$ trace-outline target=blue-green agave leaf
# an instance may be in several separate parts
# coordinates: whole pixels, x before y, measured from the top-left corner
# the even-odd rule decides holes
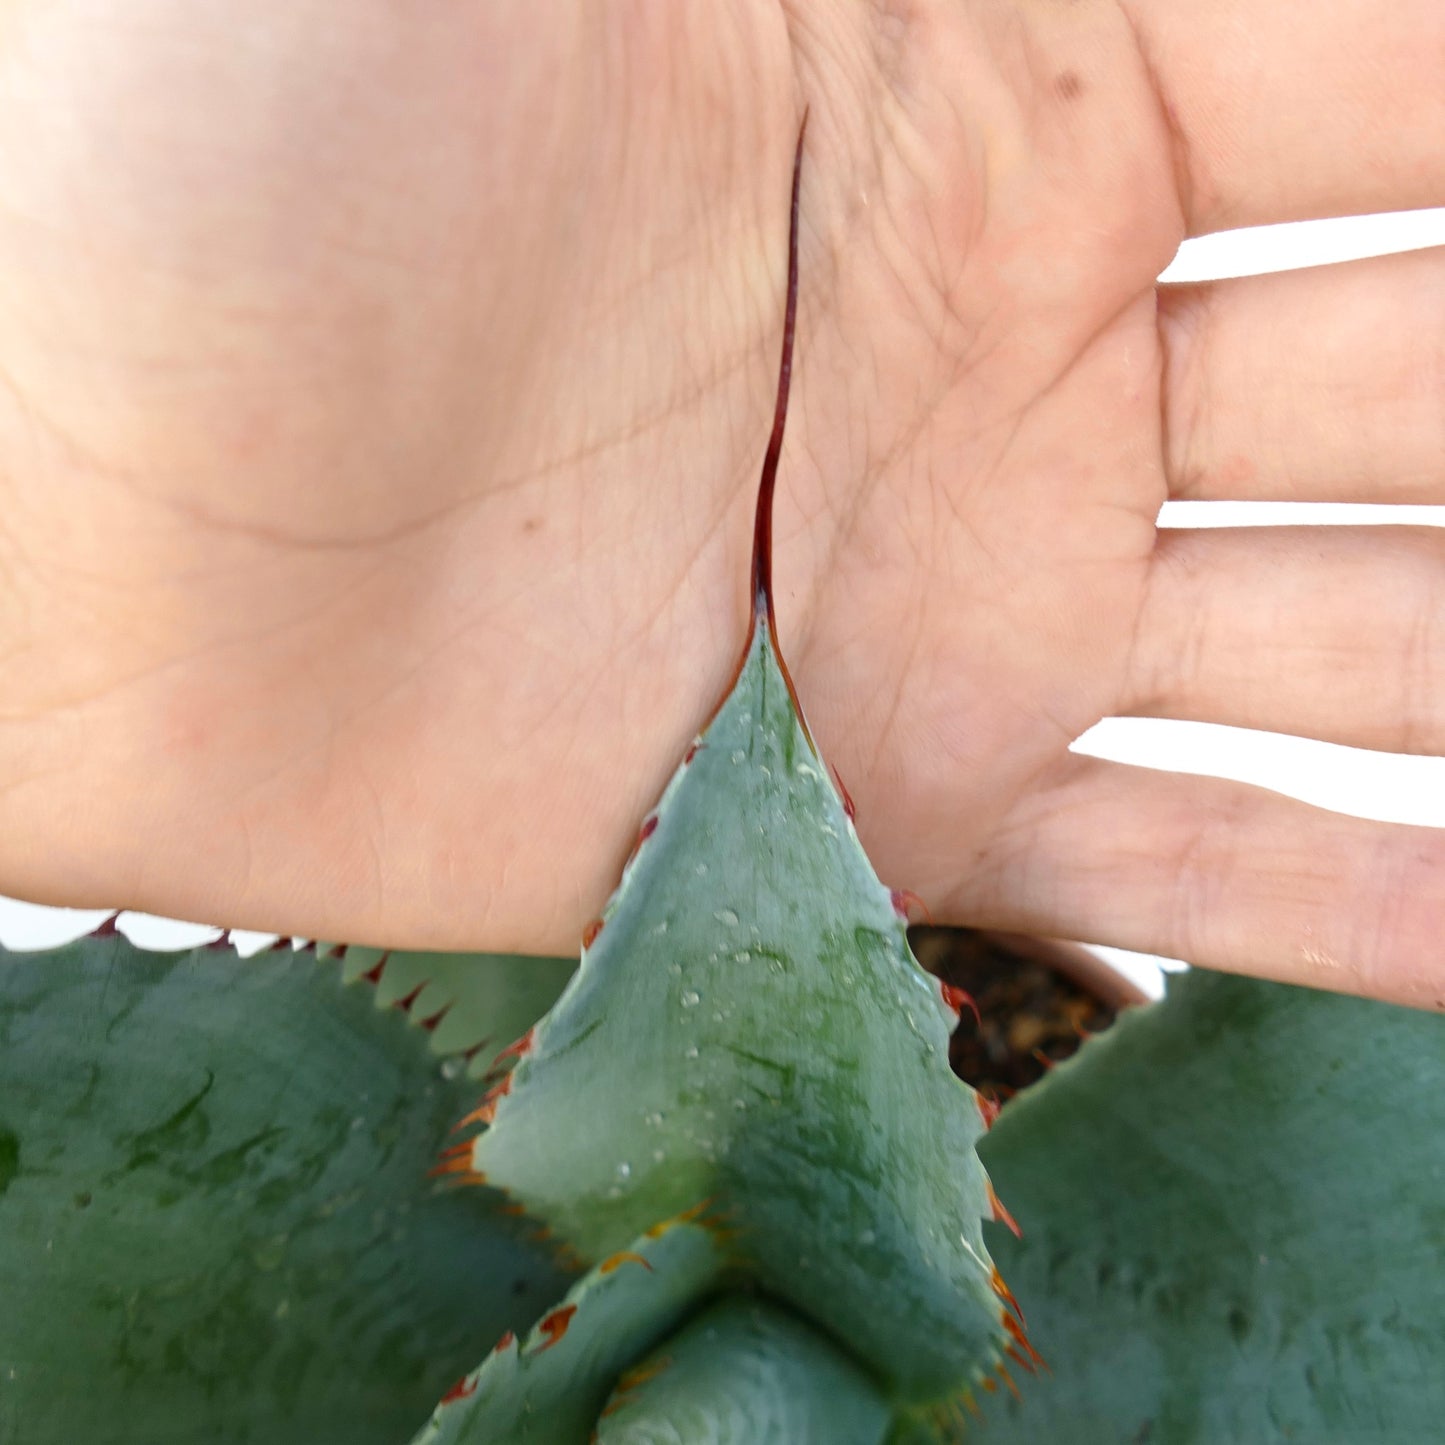
[[[339,965],[285,950],[241,961],[229,948],[151,955],[111,936],[85,940],[50,954],[0,954],[0,1441],[8,1445],[229,1445],[398,1445],[424,1422],[444,1388],[505,1330],[525,1328],[564,1291],[570,1274],[490,1190],[449,1190],[427,1176],[450,1127],[476,1087],[445,1076],[422,1031],[395,1008],[378,1009],[370,983],[342,986]]]
[[[448,1074],[463,1065],[470,1078],[482,1078],[494,1066],[496,1055],[533,1025],[555,1001],[578,964],[577,960],[528,956],[415,952],[351,946],[339,953],[343,978],[347,983],[374,975],[377,1008],[398,1007],[431,1032],[433,1052],[449,1059]],[[321,944],[317,951],[331,957],[332,946]]]
[[[837,1336],[902,1398],[929,1399],[958,1390],[991,1369],[1007,1337],[980,1220],[991,1211],[986,1178],[973,1149],[985,1126],[972,1092],[949,1072],[946,1041],[954,1018],[907,948],[905,923],[869,863],[797,712],[768,628],[757,627],[734,689],[669,786],[571,985],[531,1038],[467,1164],[550,1225],[586,1258],[597,1260],[699,1198],[711,1198],[736,1230],[735,1258],[764,1289]]]
[[[735,1295],[714,1303],[629,1374],[602,1415],[596,1437],[597,1445],[658,1445],[686,1440],[691,1445],[880,1445],[888,1431],[890,1412],[873,1379],[816,1331],[771,1302]]]
[[[1031,1338],[1051,1368],[1014,1399],[1001,1392],[986,1403],[989,1445],[1044,1441],[1086,1445],[1221,1445],[1299,1442],[1303,1445],[1397,1445],[1440,1438],[1445,1420],[1445,1023],[1435,1015],[1302,988],[1196,972],[1172,981],[1166,1001],[1130,1014],[1005,1108],[983,1154],[1025,1233],[996,1243],[1000,1263],[1027,1309]]]
[[[456,1383],[414,1442],[418,1445],[588,1445],[610,1394],[628,1367],[679,1326],[720,1286],[728,1261],[716,1229],[695,1206],[688,1215],[655,1227],[625,1250],[602,1261],[542,1318],[523,1341],[508,1334],[479,1368]]]

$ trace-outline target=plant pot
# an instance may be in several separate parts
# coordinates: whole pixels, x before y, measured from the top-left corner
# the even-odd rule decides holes
[[[949,1054],[956,1073],[982,1093],[1002,1101],[1075,1052],[1084,1039],[1109,1027],[1121,1009],[1149,1002],[1148,994],[1104,961],[1077,944],[995,931],[927,926],[909,931],[914,950],[923,966],[966,997]]]

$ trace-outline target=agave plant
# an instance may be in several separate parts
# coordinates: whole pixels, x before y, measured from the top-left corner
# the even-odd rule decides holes
[[[796,294],[797,171],[783,376],[760,492],[753,567],[754,618],[734,683],[666,789],[579,961],[285,945],[249,960],[223,945],[170,956],[139,951],[111,928],[52,953],[0,956],[0,1441],[5,1445],[197,1445],[399,1445],[940,1442],[1411,1441],[1435,1438],[1445,1406],[1445,1103],[1440,1023],[1420,1013],[1288,987],[1196,974],[1121,1021],[995,1115],[946,1063],[957,1000],[913,961],[900,900],[876,878],[806,727],[777,644],[769,582],[771,493],[780,451]]]

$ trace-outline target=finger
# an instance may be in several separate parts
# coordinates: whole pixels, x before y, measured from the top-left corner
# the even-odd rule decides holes
[[[1334,215],[1425,207],[1445,202],[1445,6],[1433,0],[1205,0],[1184,6],[1173,0],[1124,0],[1173,135],[1186,218],[1191,235],[1231,227]]]
[[[1445,247],[1347,264],[1201,285],[1160,287],[1158,301],[1164,372],[1166,466],[1170,494],[1176,498],[1445,503]]]
[[[1445,753],[1445,530],[1429,527],[1288,527],[1160,531],[1119,710],[1125,714],[1233,724],[1391,752]]]
[[[1259,788],[1219,779],[1172,774],[1071,755],[1050,785],[1018,804],[976,862],[950,911],[984,926],[1046,933],[1182,959],[1201,966],[1445,1010],[1445,964],[1438,941],[1445,932],[1445,834],[1438,830],[1366,821],[1320,810]]]

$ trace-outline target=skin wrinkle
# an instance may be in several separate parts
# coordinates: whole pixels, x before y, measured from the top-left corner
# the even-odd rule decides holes
[[[597,460],[609,452],[629,446],[650,433],[666,427],[680,419],[678,414],[707,399],[720,384],[751,366],[760,355],[763,341],[750,341],[716,366],[710,375],[689,386],[686,392],[631,423],[624,429],[583,444],[574,451],[553,458],[528,470],[504,475],[495,485],[489,484],[486,495],[518,489],[551,473],[566,471]]]
[[[1200,224],[1201,196],[1209,195],[1213,205],[1212,190],[1200,173],[1198,159],[1180,120],[1178,110],[1169,94],[1144,29],[1134,14],[1131,0],[1114,0],[1115,5],[1133,38],[1135,49],[1166,134],[1174,181],[1174,193],[1179,205],[1184,228],[1190,237],[1203,233]]]
[[[1413,860],[1403,853],[1377,850],[1367,877],[1383,877],[1384,885],[1379,891],[1377,904],[1352,911],[1355,922],[1346,955],[1345,969],[1356,987],[1367,987],[1378,982],[1400,955],[1399,940],[1404,932],[1405,905],[1419,895]],[[1440,872],[1436,871],[1433,876],[1437,886]],[[1429,875],[1419,881],[1428,885]]]
[[[895,662],[892,695],[875,729],[877,738],[866,770],[870,775],[884,771],[885,743],[908,701],[908,678],[922,651],[925,612],[922,607],[911,609],[912,623],[900,656]]]
[[[988,542],[982,529],[968,516],[961,503],[958,486],[938,489],[953,521],[968,537],[974,549],[996,566],[1001,566],[1001,559],[997,551]],[[977,479],[973,479],[972,486],[986,485]]]
[[[906,76],[912,51],[909,43],[910,35],[917,24],[917,7],[909,0],[870,0],[873,42],[872,51],[880,83],[896,94],[907,91]]]
[[[378,568],[375,573],[337,591],[331,591],[317,600],[317,611],[283,618],[259,628],[252,624],[244,635],[208,639],[187,650],[157,659],[139,668],[109,677],[93,691],[48,699],[44,705],[46,712],[76,711],[101,700],[109,699],[126,690],[154,683],[168,674],[204,659],[216,659],[235,649],[255,649],[258,643],[277,641],[292,632],[315,627],[325,615],[350,599],[353,592],[360,592],[384,569]],[[104,598],[96,600],[97,616]],[[14,716],[0,711],[0,717]]]
[[[1024,92],[1023,111],[1026,133],[1037,143],[1043,117],[1054,114],[1052,77],[1053,67],[1042,59],[1033,28],[1027,24],[1024,14],[1020,11],[1011,13],[1010,38],[1016,40],[1018,55],[1029,82]]]
[[[892,222],[891,237],[900,242],[914,230],[903,217],[893,217],[889,211],[890,190],[885,181],[884,143],[910,183],[913,195],[926,194],[941,182],[924,167],[928,154],[920,128],[928,121],[922,97],[905,91],[899,84],[901,61],[896,59],[893,68],[876,67],[873,82],[877,122],[866,137],[871,153],[872,191],[883,198],[883,216]],[[900,256],[909,254],[906,242],[886,249],[891,274],[919,320],[926,325],[928,315],[936,316],[935,351],[939,356],[957,354],[962,348],[944,344],[947,323],[957,321],[967,335],[968,329],[958,311],[959,282],[967,266],[971,242],[976,242],[983,217],[977,216],[971,235],[962,235],[955,252],[944,246],[934,211],[925,208],[922,222],[932,244],[933,266],[917,265],[936,305],[925,306],[903,274]],[[954,97],[930,93],[929,102],[944,107],[961,134],[973,129]],[[870,221],[877,224],[877,213],[870,207]],[[952,178],[944,175],[942,184],[952,184]]]
[[[918,428],[926,421],[938,399],[952,385],[967,354],[967,345],[944,347],[941,342],[951,320],[971,341],[977,333],[957,310],[953,291],[949,289],[944,277],[932,277],[925,266],[914,266],[914,270],[922,273],[919,283],[904,273],[899,255],[903,246],[880,246],[888,275],[905,302],[907,311],[915,320],[920,330],[934,341],[938,361],[947,361],[943,379],[935,383],[929,401],[919,408],[922,418]],[[885,188],[881,193],[881,205],[870,212],[876,226],[880,220],[888,220],[890,233],[896,237],[901,233],[898,222],[888,214],[889,198]],[[936,255],[941,259],[942,252],[936,226],[930,225],[929,230]],[[893,453],[904,449],[918,435],[915,429],[896,444]],[[966,257],[959,260],[960,273],[967,268]],[[880,459],[880,465],[886,465],[892,454]]]
[[[992,835],[975,847],[966,870],[960,870],[960,882],[947,901],[950,908],[984,926],[1009,927],[1011,916],[1007,910],[989,906],[989,901],[1009,896],[1025,901],[1023,912],[1031,905],[1062,913],[1055,903],[1060,886],[1048,887],[1041,884],[1039,823],[1030,810],[1022,818],[1006,817]],[[1063,775],[1059,786],[1050,791],[1049,816],[1056,819],[1087,810],[1087,801],[1071,795],[1067,785],[1067,775],[1076,771],[1072,755],[1061,765],[1055,762],[1053,767]]]
[[[1401,751],[1416,754],[1435,753],[1441,744],[1437,726],[1432,728],[1432,721],[1441,711],[1441,700],[1445,693],[1445,650],[1439,643],[1442,589],[1437,585],[1422,587],[1423,595],[1416,606],[1404,649],[1404,665],[1400,670],[1402,732],[1399,742]]]
[[[408,541],[451,522],[488,500],[496,489],[489,487],[485,491],[459,497],[423,515],[400,521],[378,532],[351,536],[303,535],[295,531],[218,514],[196,501],[172,495],[142,493],[140,497],[183,521],[228,537],[246,539],[266,546],[283,547],[292,552],[320,554],[354,552],[389,546]]]
[[[584,336],[616,323],[617,316],[639,310],[654,285],[695,265],[700,234],[701,243],[729,258],[741,251],[756,249],[736,245],[741,237],[760,243],[767,234],[754,217],[730,217],[723,215],[720,224],[711,220],[706,226],[689,227],[684,237],[661,257],[653,260],[647,271],[639,273],[623,285],[610,290],[592,304],[582,303],[574,317],[579,335]],[[774,321],[776,313],[775,297],[768,321]]]
[[[1154,704],[1143,700],[1159,697],[1162,691],[1153,678],[1144,683],[1139,677],[1145,637],[1151,619],[1157,610],[1154,600],[1165,561],[1163,534],[1156,534],[1155,548],[1146,574],[1142,596],[1134,617],[1120,672],[1119,706],[1127,711]],[[1159,425],[1160,455],[1164,462],[1166,491],[1173,496],[1174,489],[1170,481],[1171,431],[1169,401],[1172,391],[1170,380],[1172,361],[1171,351],[1163,328],[1157,327],[1160,360],[1159,381],[1160,388]]]
[[[750,487],[752,474],[750,469],[746,474],[746,482],[741,474],[737,493],[732,497],[723,495],[703,523],[701,533],[696,542],[685,554],[680,565],[675,571],[661,603],[647,623],[653,631],[658,627],[661,614],[668,605],[677,606],[689,580],[703,564],[709,545],[729,530],[727,525],[735,511],[739,510],[738,496],[745,495],[744,486]]]
[[[0,390],[10,397],[29,431],[48,438],[59,446],[62,452],[73,461],[78,459],[80,449],[77,441],[66,433],[57,420],[53,418],[35,402],[21,385],[8,364],[0,359]],[[24,493],[16,484],[16,479],[8,473],[0,480],[10,484],[7,511],[15,506],[15,499],[23,498]]]
[[[1209,943],[1211,925],[1221,916],[1220,902],[1230,891],[1230,875],[1237,871],[1238,859],[1228,840],[1237,827],[1237,806],[1232,802],[1226,810],[1209,810],[1189,820],[1182,848],[1170,858],[1170,868],[1177,881],[1170,890],[1180,901],[1170,920],[1170,931],[1185,956],[1206,957],[1217,951]],[[1229,864],[1226,870],[1220,866],[1227,859]]]
[[[1170,669],[1161,676],[1155,695],[1162,698],[1189,694],[1197,688],[1200,677],[1205,672],[1211,634],[1217,624],[1210,596],[1199,597],[1197,589],[1191,589],[1191,594],[1198,599],[1198,605],[1185,610],[1176,618],[1179,630],[1178,640],[1169,647],[1157,650],[1159,665]],[[1188,568],[1181,555],[1176,553],[1175,567]]]
[[[42,768],[33,768],[19,774],[8,772],[0,781],[0,794],[11,793],[66,774],[67,763],[62,761],[51,766]],[[15,720],[8,717],[0,718],[0,724]],[[30,718],[22,718],[18,721],[30,721]]]
[[[238,808],[233,815],[237,829],[234,840],[239,844],[239,865],[233,862],[234,874],[234,887],[243,898],[251,891],[253,879],[256,873],[256,850],[251,824],[244,808]]]
[[[1137,302],[1138,297],[1130,297],[1096,326],[1085,338],[1080,346],[1050,378],[1011,415],[1008,433],[999,449],[986,468],[987,473],[998,473],[1017,442],[1026,422],[1035,410],[1063,387],[1075,370],[1088,356],[1095,346],[1111,332]]]
[[[1051,903],[1042,902],[1044,891],[1035,880],[1038,828],[1035,819],[1021,823],[1006,815],[993,835],[971,851],[963,867],[954,870],[963,881],[940,900],[938,907],[948,910],[947,915],[967,919],[981,926],[1009,927],[1018,915],[991,911],[988,901],[1008,892],[1034,901],[1035,906],[1057,912]],[[1027,773],[1024,793],[1050,794],[1051,815],[1057,818],[1088,807],[1087,799],[1072,802],[1066,789],[1069,776],[1078,771],[1076,755],[1065,752],[1062,759],[1042,753]],[[1010,696],[1013,711],[1021,715],[1027,711],[1052,723],[1060,743],[1066,746],[1076,735],[1076,729],[1065,726],[1046,709],[1040,713],[1033,705],[1028,708]],[[954,754],[955,765],[963,765],[969,760]],[[1059,784],[1050,786],[1050,774],[1057,775]]]
[[[1160,400],[1161,449],[1171,498],[1188,498],[1197,494],[1201,470],[1194,456],[1199,434],[1203,382],[1208,356],[1208,301],[1213,292],[1208,288],[1161,286],[1157,294],[1158,335],[1162,362]]]
[[[980,915],[981,899],[1012,890],[1021,897],[1038,898],[1044,891],[1029,877],[1040,872],[1034,865],[1038,832],[1036,823],[1021,827],[1005,819],[997,836],[1005,841],[996,849],[992,841],[975,849],[961,875],[967,880],[946,900],[958,917],[978,918],[985,927],[989,921],[987,913]],[[1065,752],[1061,763],[1058,757],[1042,753],[1026,775],[1026,791],[1051,792],[1053,816],[1066,816],[1072,809],[1082,812],[1087,805],[1086,799],[1071,803],[1065,790],[1069,776],[1077,770],[1075,755]],[[1059,744],[1065,747],[1077,736],[1076,729],[1063,723],[1049,711],[1008,698],[1016,714],[1042,718],[1052,724]],[[1011,913],[993,921],[1007,928]],[[1050,787],[1050,774],[1061,779],[1058,787]]]
[[[811,72],[825,68],[812,63],[813,45],[825,50],[842,44],[841,31],[825,26],[819,36],[809,36],[800,6],[787,6],[790,33],[800,29],[812,46],[795,37],[790,41],[800,91],[815,98],[809,102],[818,113],[809,115],[809,154],[819,175],[828,175],[836,187],[838,175],[851,177],[837,224],[823,228],[812,220],[806,203],[812,191],[810,170],[804,169],[800,241],[812,243],[801,248],[802,291],[800,301],[800,327],[810,315],[828,315],[843,289],[843,277],[849,272],[843,261],[856,239],[856,228],[865,222],[872,232],[879,222],[871,198],[859,205],[856,197],[886,197],[884,137],[878,124],[867,128],[861,138],[855,134],[840,134],[832,118],[837,84],[811,83]],[[891,125],[890,92],[877,72],[871,69],[863,78],[869,94],[860,100],[855,112],[864,108]]]
[[[941,399],[956,387],[969,368],[962,354],[943,350],[940,343],[949,318],[967,331],[967,321],[952,308],[955,292],[941,281],[931,283],[932,299],[939,305],[928,309],[914,293],[912,284],[901,272],[892,247],[880,247],[891,278],[909,304],[910,311],[935,339],[935,355],[955,357],[913,410],[911,420],[883,455],[866,454],[858,468],[859,484],[854,488],[847,512],[838,516],[830,556],[823,565],[824,575],[836,575],[840,555],[851,538],[857,535],[862,515],[885,475],[902,456],[911,450],[933,422]],[[880,208],[870,208],[875,229],[880,219],[889,221],[891,234],[898,234],[897,224],[888,213],[888,189],[880,182],[878,188],[883,204]],[[929,226],[936,257],[942,258],[942,244],[935,227]],[[940,318],[936,327],[928,325],[926,310],[933,309]],[[966,266],[966,259],[959,258],[960,274]]]
[[[767,339],[766,332],[756,340],[751,337],[681,394],[674,393],[667,403],[636,419],[628,428],[605,436],[525,472],[500,476],[481,489],[457,498],[421,516],[402,521],[378,533],[348,537],[305,536],[279,528],[216,515],[195,500],[149,492],[139,487],[133,471],[88,453],[52,422],[47,429],[67,448],[73,460],[127,487],[134,495],[172,513],[183,520],[231,536],[244,537],[266,545],[276,545],[303,552],[342,552],[401,542],[450,522],[498,494],[518,489],[550,472],[570,469],[631,444],[650,431],[667,426],[710,395],[716,388],[755,361]]]
[[[506,485],[459,498],[423,516],[398,523],[380,533],[351,537],[305,536],[281,528],[215,514],[196,499],[149,490],[141,485],[135,469],[95,453],[28,399],[10,374],[0,365],[0,383],[15,400],[28,420],[58,445],[71,465],[117,484],[137,501],[144,502],[182,521],[232,537],[245,538],[266,546],[283,546],[296,551],[315,553],[346,552],[404,541],[438,526],[477,504],[493,491],[506,489]]]
[[[362,831],[367,843],[372,873],[371,891],[372,908],[377,916],[384,916],[386,909],[388,867],[385,860],[391,850],[387,847],[388,831],[386,811],[379,792],[368,770],[363,766],[356,769],[356,774],[361,784],[366,805],[371,812],[374,822],[374,829]]]

